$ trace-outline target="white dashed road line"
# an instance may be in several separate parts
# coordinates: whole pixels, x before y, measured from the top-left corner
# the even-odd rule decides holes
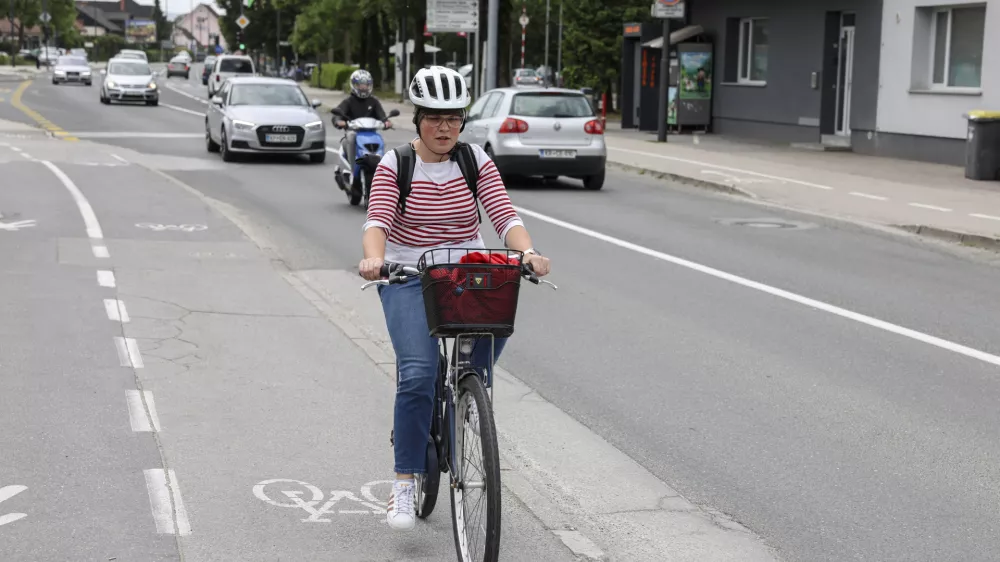
[[[200,117],[205,117],[204,113],[169,104],[166,104],[161,102],[160,105],[167,108],[184,113],[194,115]]]
[[[116,321],[123,323],[128,323],[130,320],[123,301],[116,299],[104,299],[104,304],[109,320]]]
[[[161,534],[191,535],[191,528],[186,510],[183,503],[174,470],[165,471],[161,469],[150,469],[144,471],[152,514],[156,525],[157,532]]]
[[[642,246],[542,214],[519,207],[514,207],[518,212],[556,226],[623,248],[733,283],[876,328],[994,365],[1000,366],[1000,356],[995,355],[859,313],[729,273],[691,261]]]
[[[106,270],[97,270],[97,276],[98,282],[101,287],[112,288],[116,288],[116,280],[113,272]]]
[[[848,194],[855,196],[873,200],[882,201],[887,201],[888,199],[887,197],[879,196],[865,193],[861,192],[851,192]]]
[[[201,98],[183,91],[171,85],[166,85],[166,88],[174,92],[203,104],[206,105],[208,104],[208,100]]]
[[[160,432],[160,426],[156,410],[152,392],[150,391],[126,390],[127,402],[131,427],[134,432]]]
[[[938,206],[919,203],[908,203],[908,205],[913,207],[944,212],[950,212],[953,210],[951,209]]]
[[[93,245],[92,248],[93,255],[97,258],[109,258],[110,254],[107,247],[102,245]]]
[[[116,336],[114,339],[121,366],[123,367],[144,368],[142,357],[135,339]]]
[[[125,164],[126,164],[130,163],[126,159],[116,154],[112,153],[110,155],[117,160]]]
[[[977,218],[1000,221],[1000,216],[995,216],[976,213],[973,213],[969,215],[969,216]]]

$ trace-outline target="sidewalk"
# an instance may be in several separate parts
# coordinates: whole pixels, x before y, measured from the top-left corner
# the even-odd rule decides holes
[[[670,135],[666,144],[657,143],[655,134],[611,128],[607,132],[608,160],[611,164],[703,187],[741,194],[757,199],[806,211],[898,228],[961,243],[1000,250],[1000,182],[980,182],[965,179],[963,168],[895,159],[864,156],[848,152],[818,152],[714,135]]]

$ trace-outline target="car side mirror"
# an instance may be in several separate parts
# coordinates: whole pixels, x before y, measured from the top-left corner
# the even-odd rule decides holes
[[[389,118],[395,117],[400,115],[400,111],[397,109],[393,109],[388,115]]]
[[[218,95],[214,95],[211,99],[211,101],[214,105],[221,106],[223,105],[223,101],[222,97]]]
[[[311,99],[311,105],[313,108],[317,108],[321,106],[322,105],[322,101],[317,99],[313,99],[312,101]]]

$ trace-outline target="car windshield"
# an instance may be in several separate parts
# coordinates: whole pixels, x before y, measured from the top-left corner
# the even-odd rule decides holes
[[[590,117],[594,115],[593,109],[584,96],[562,93],[534,93],[530,94],[519,94],[515,96],[512,109],[509,114],[530,117],[566,118],[581,117]]]
[[[129,63],[111,63],[108,73],[115,75],[138,76],[145,76],[153,74],[150,68],[147,64]]]
[[[253,67],[251,61],[244,59],[223,59],[219,65],[219,72],[248,73],[253,73]]]
[[[533,70],[527,69],[520,69],[516,71],[516,75],[519,77],[526,76],[534,76],[535,72]]]
[[[143,57],[134,53],[121,53],[117,56],[120,58],[125,58],[141,60],[145,57]]]
[[[57,65],[62,66],[85,66],[87,65],[86,61],[82,58],[78,57],[62,56],[57,60]]]
[[[180,57],[176,57],[172,59],[171,59],[170,63],[175,64],[183,64],[187,62],[184,58]]]
[[[230,105],[256,105],[279,106],[302,106],[309,105],[306,98],[298,87],[294,85],[270,84],[240,84],[233,86],[230,98]]]

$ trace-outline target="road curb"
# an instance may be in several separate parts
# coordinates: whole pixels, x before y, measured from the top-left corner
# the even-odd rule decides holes
[[[924,225],[892,225],[893,227],[918,235],[954,243],[962,245],[990,250],[996,252],[1000,252],[1000,238],[991,237],[967,233],[961,231],[941,228]]]
[[[651,169],[615,161],[609,159],[605,162],[610,166],[621,170],[648,176],[658,179],[667,180],[700,188],[745,197],[752,199],[760,199],[757,195],[747,190],[726,184],[679,174]]]

